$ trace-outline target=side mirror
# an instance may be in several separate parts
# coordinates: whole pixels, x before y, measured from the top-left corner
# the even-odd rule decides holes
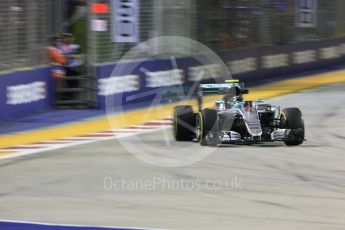
[[[249,92],[249,90],[248,89],[244,89],[240,92],[243,94],[248,94]]]

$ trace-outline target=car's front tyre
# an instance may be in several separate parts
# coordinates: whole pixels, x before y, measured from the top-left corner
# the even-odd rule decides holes
[[[290,129],[290,132],[287,139],[283,142],[288,146],[296,146],[302,144],[304,140],[305,136],[305,130],[303,116],[301,111],[297,108],[287,108],[282,111],[281,116],[282,128]]]
[[[192,107],[188,105],[184,105],[180,106],[176,106],[174,109],[173,122],[173,133],[176,141],[191,141],[194,139],[195,135],[195,118]]]

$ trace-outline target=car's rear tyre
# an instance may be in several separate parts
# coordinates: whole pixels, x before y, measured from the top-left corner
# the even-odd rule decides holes
[[[207,139],[207,134],[211,131],[216,131],[218,123],[218,116],[217,111],[208,109],[204,109],[197,114],[196,125],[197,139],[199,143],[203,146],[215,144],[215,143]]]
[[[285,144],[289,146],[296,146],[302,144],[304,140],[305,136],[305,132],[303,116],[301,111],[297,108],[287,108],[282,111],[281,115],[281,119],[283,126],[282,128],[290,129],[291,130],[287,140],[284,141]]]
[[[173,123],[173,128],[174,136],[176,141],[192,141],[195,136],[195,115],[194,115],[192,107],[187,105],[182,105],[184,106],[177,106],[174,108]]]

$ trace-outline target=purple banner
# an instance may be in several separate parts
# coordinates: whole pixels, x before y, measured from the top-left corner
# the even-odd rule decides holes
[[[52,101],[52,80],[50,76],[49,68],[40,68],[40,69],[21,71],[5,74],[0,76],[0,118],[3,120],[21,117],[37,112],[41,112],[51,107]]]

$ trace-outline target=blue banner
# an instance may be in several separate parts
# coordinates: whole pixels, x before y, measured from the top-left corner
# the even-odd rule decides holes
[[[0,77],[0,118],[3,120],[26,116],[35,112],[40,112],[46,110],[51,107],[52,101],[52,80],[50,76],[49,68],[41,68],[39,69],[21,71],[5,74]]]

